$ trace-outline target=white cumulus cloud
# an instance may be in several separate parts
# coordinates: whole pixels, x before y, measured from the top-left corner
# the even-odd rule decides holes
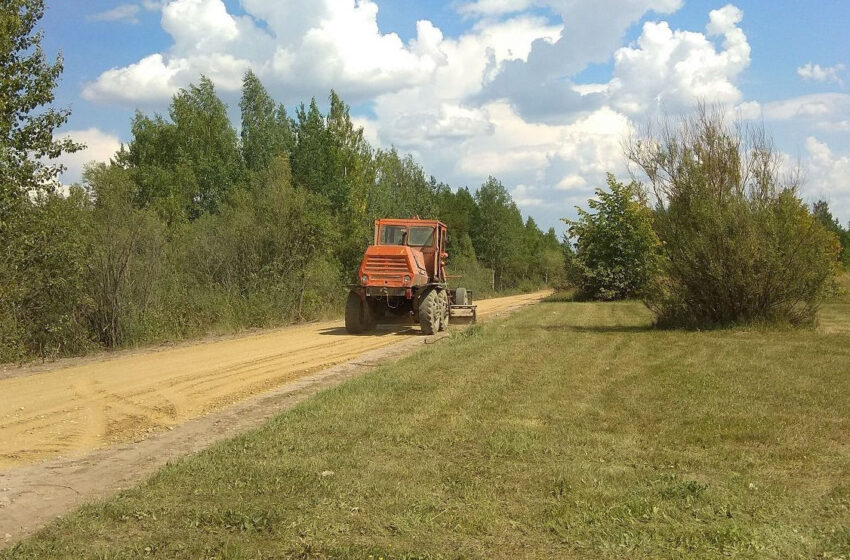
[[[388,91],[395,91],[428,81],[436,69],[446,62],[440,48],[442,33],[428,21],[417,22],[417,36],[405,44],[396,33],[381,33],[377,23],[378,5],[370,0],[302,0],[283,2],[264,0],[244,0],[242,4],[247,16],[230,15],[223,0],[171,0],[162,6],[162,27],[174,40],[167,52],[155,53],[127,66],[109,69],[84,88],[82,96],[91,101],[119,103],[134,106],[140,103],[165,102],[178,90],[202,74],[208,75],[221,90],[235,92],[240,88],[242,74],[250,67],[273,89],[292,100],[336,89],[349,101],[358,102]]]
[[[520,184],[510,190],[511,197],[517,205],[522,208],[532,208],[542,206],[545,204],[545,199],[535,196],[538,187]]]
[[[681,0],[599,0],[594,2],[570,0],[535,0],[532,4],[557,14],[562,23],[562,29],[556,41],[536,39],[527,58],[507,63],[482,93],[482,97],[488,99],[506,99],[527,119],[542,121],[556,121],[576,112],[591,110],[600,106],[602,101],[598,95],[588,95],[575,90],[571,79],[589,65],[609,61],[614,50],[619,47],[628,28],[649,13],[670,13],[681,7]]]
[[[672,30],[666,22],[646,22],[635,46],[621,48],[615,52],[615,76],[608,87],[614,106],[628,114],[641,114],[657,105],[667,110],[691,109],[697,101],[725,104],[733,104],[741,100],[742,96],[734,81],[750,63],[750,48],[746,36],[738,26],[744,16],[740,9],[729,4],[724,8],[710,12],[705,34],[690,31]],[[713,37],[723,37],[722,49],[717,49],[713,41]]]
[[[797,75],[806,80],[824,83],[832,83],[843,86],[843,81],[841,77],[846,68],[844,64],[837,64],[833,66],[822,67],[818,64],[814,64],[810,62],[798,68],[797,69]]]

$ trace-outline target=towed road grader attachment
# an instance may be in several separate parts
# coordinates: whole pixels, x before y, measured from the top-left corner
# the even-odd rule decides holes
[[[410,318],[420,325],[424,334],[432,334],[447,329],[451,318],[465,317],[475,322],[478,308],[472,303],[472,291],[464,288],[449,289],[445,270],[447,225],[435,220],[407,219],[380,219],[375,222],[374,240],[365,253],[358,272],[358,283],[351,285],[345,309],[345,325],[348,333],[359,334],[373,330],[379,322],[391,318]]]

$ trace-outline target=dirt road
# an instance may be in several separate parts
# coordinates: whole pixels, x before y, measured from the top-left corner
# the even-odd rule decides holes
[[[375,335],[361,336],[347,335],[338,320],[287,328],[243,337],[163,350],[157,349],[49,371],[0,380],[0,470],[83,452],[113,444],[140,440],[205,414],[225,407],[327,367],[344,362],[364,353],[419,335],[418,329],[404,326],[382,327]],[[538,300],[545,294],[537,293],[479,301],[479,315],[484,317]]]

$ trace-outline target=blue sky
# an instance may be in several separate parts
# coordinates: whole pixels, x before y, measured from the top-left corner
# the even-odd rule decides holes
[[[627,177],[621,143],[631,129],[660,114],[688,111],[699,99],[723,105],[742,118],[764,123],[790,164],[800,163],[806,182],[801,193],[807,200],[826,198],[841,221],[850,221],[850,43],[845,30],[850,18],[850,1],[826,0],[816,2],[739,0],[729,4],[702,0],[359,0],[126,0],[48,1],[43,26],[47,53],[63,52],[66,68],[56,101],[74,111],[65,130],[90,145],[85,153],[65,157],[67,182],[78,180],[85,161],[107,159],[121,141],[129,141],[129,123],[134,110],[166,112],[171,94],[204,73],[210,75],[235,116],[240,75],[250,67],[279,100],[290,105],[314,96],[324,100],[332,87],[341,93],[373,144],[412,153],[434,176],[455,186],[475,187],[492,174],[504,181],[525,214],[534,216],[541,225],[563,228],[559,221],[603,184],[606,170]]]

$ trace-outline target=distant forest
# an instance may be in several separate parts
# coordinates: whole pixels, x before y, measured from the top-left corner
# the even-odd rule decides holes
[[[89,350],[166,341],[209,333],[278,325],[341,313],[346,284],[353,279],[377,217],[439,218],[449,226],[449,269],[481,296],[495,291],[532,289],[562,278],[566,248],[553,229],[543,232],[531,218],[524,220],[506,188],[492,176],[474,192],[464,187],[456,191],[427,174],[412,157],[372,147],[351,120],[348,106],[332,91],[327,114],[323,114],[315,99],[290,113],[272,98],[254,73],[244,75],[239,133],[227,117],[226,108],[208,77],[175,94],[167,115],[137,113],[132,122],[132,138],[108,164],[92,164],[67,196],[45,191],[28,197],[16,208],[13,244],[0,265],[5,270],[0,307],[0,361],[84,353]]]

